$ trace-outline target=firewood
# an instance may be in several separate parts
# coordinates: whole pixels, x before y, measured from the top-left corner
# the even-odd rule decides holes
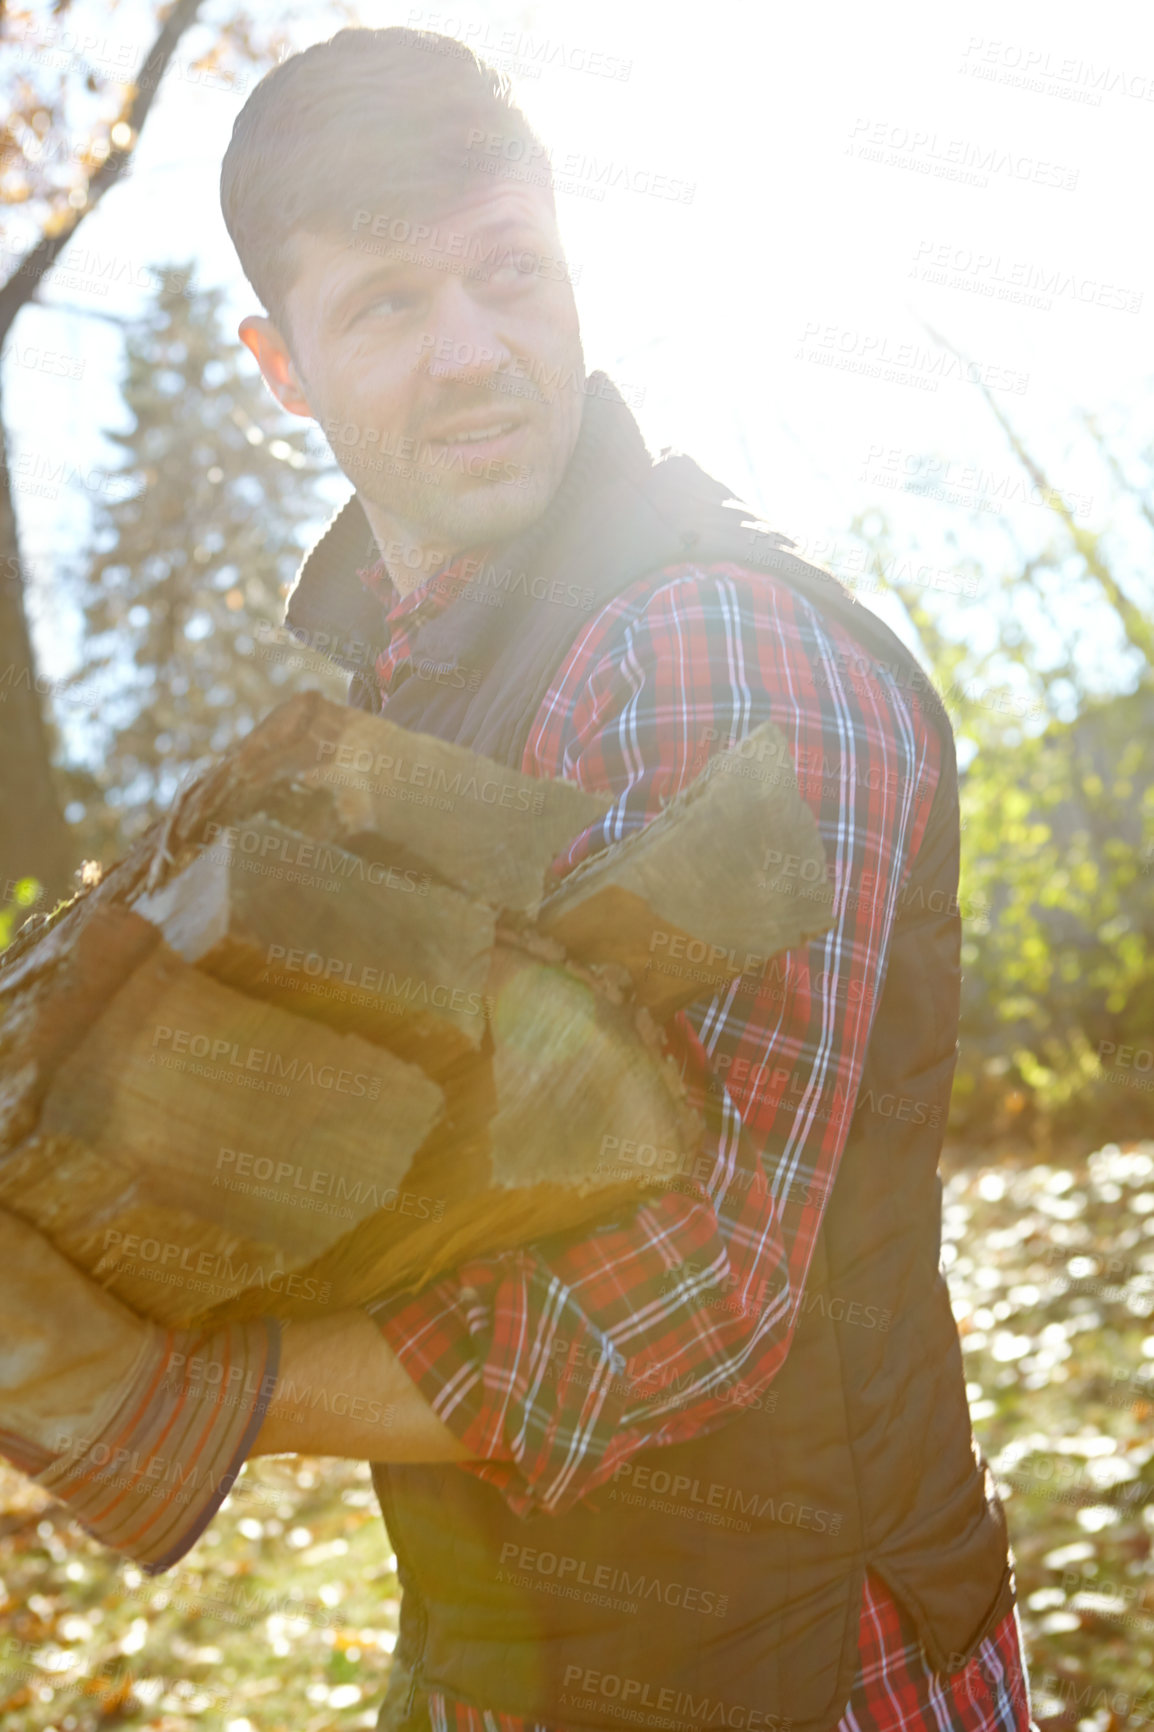
[[[770,722],[751,733],[738,749],[721,754],[648,826],[579,866],[545,902],[540,912],[537,928],[560,942],[571,955],[584,961],[621,964],[633,979],[638,1000],[663,1021],[682,1006],[718,990],[743,973],[760,971],[772,957],[821,933],[832,924],[829,896],[817,901],[804,893],[826,885],[825,858],[816,821],[800,796],[784,735]]]
[[[0,959],[0,1203],[44,1230],[64,1252],[144,1314],[172,1324],[269,1310],[294,1317],[421,1285],[466,1261],[619,1217],[691,1165],[702,1134],[656,1022],[831,924],[828,889],[817,824],[800,800],[784,739],[770,727],[718,759],[645,830],[594,855],[546,898],[550,864],[610,810],[609,798],[525,775],[306,693],[281,706],[183,795],[165,819],[92,889]]]
[[[221,827],[262,812],[294,828],[403,868],[418,863],[445,883],[490,906],[532,917],[541,903],[548,866],[568,843],[607,812],[612,801],[565,782],[527,776],[452,744],[331,703],[311,692],[275,710],[224,763],[214,785],[206,782],[193,824],[180,826],[193,850],[218,839]]]
[[[700,1128],[681,1100],[675,1067],[659,1050],[656,1030],[630,1010],[616,1007],[594,982],[567,967],[546,965],[513,948],[496,950],[487,990],[491,1004],[492,1070],[497,1109],[490,1128],[494,1187],[514,1189],[542,1181],[588,1190],[609,1146],[617,1146],[617,1140],[650,1142],[681,1154],[696,1143]]]
[[[36,1130],[0,1166],[0,1203],[46,1231],[66,1253],[139,1309],[166,1321],[185,1321],[205,1308],[204,1293],[221,1300],[251,1283],[230,1270],[226,1247],[258,1263],[257,1285],[316,1256],[402,1182],[408,1165],[442,1110],[443,1093],[430,1078],[377,1045],[309,1022],[223,986],[156,943],[57,1069],[43,1095]],[[155,1256],[141,1251],[141,1239],[156,1245]]]
[[[465,1050],[442,1074],[443,1088],[377,1043],[335,1031],[227,986],[177,956],[136,914],[112,907],[86,925],[86,949],[115,956],[126,932],[141,960],[40,1087],[36,1128],[0,1159],[0,1203],[45,1231],[66,1254],[145,1315],[174,1326],[222,1315],[308,1316],[385,1290],[419,1286],[463,1260],[576,1229],[634,1203],[654,1188],[650,1172],[624,1175],[603,1151],[625,1139],[671,1151],[679,1171],[701,1134],[651,1024],[590,974],[506,943],[495,947],[483,983],[488,1029],[484,1053]],[[53,1026],[54,997],[70,994],[71,970],[35,984],[40,1027]]]
[[[435,1075],[481,1044],[484,1032],[484,987],[497,924],[494,910],[430,879],[428,871],[371,861],[258,816],[229,831],[161,889],[135,902],[135,911],[157,925],[171,947],[187,961],[242,992],[388,1045]]]
[[[645,1014],[615,1003],[594,976],[564,964],[543,964],[522,947],[503,944],[495,949],[486,989],[492,1046],[488,1065],[465,1061],[447,1085],[448,1107],[410,1167],[397,1206],[359,1225],[301,1272],[302,1280],[331,1292],[331,1304],[357,1305],[383,1290],[417,1289],[464,1261],[578,1229],[635,1205],[660,1185],[651,1168],[682,1173],[701,1139],[701,1119],[685,1103],[676,1069],[661,1053],[656,1029]],[[661,1160],[624,1171],[613,1152],[623,1145],[656,1148]],[[214,1314],[223,1317],[254,1316],[267,1306],[255,1290]],[[284,1315],[308,1316],[309,1300],[277,1304]]]
[[[0,1154],[13,1146],[34,1128],[42,1100],[57,1068],[97,1018],[112,995],[159,941],[157,929],[129,910],[114,903],[101,908],[96,918],[87,917],[50,929],[34,949],[10,961],[2,976],[3,1014],[0,1018]]]

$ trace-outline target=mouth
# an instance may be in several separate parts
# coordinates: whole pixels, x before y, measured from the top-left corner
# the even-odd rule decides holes
[[[426,443],[432,451],[448,454],[460,451],[472,458],[487,459],[506,456],[515,446],[528,427],[526,418],[505,414],[492,414],[483,420],[476,416],[449,425],[435,434],[426,436]]]

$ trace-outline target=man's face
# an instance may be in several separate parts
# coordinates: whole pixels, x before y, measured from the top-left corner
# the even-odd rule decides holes
[[[580,430],[584,373],[577,312],[550,201],[541,188],[496,186],[427,225],[358,211],[353,232],[343,239],[298,235],[299,272],[285,303],[285,336],[308,411],[319,421],[338,462],[376,518],[423,544],[442,543],[447,554],[504,541],[539,518],[556,489]]]

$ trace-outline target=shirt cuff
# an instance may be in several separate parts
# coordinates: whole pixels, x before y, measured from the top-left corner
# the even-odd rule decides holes
[[[111,1417],[93,1427],[93,1435],[59,1438],[59,1453],[34,1481],[62,1501],[95,1539],[128,1555],[152,1576],[172,1567],[199,1538],[233,1486],[259,1430],[278,1378],[281,1325],[273,1318],[230,1324],[215,1330],[152,1331]]]
[[[515,1514],[562,1513],[608,1476],[623,1449],[626,1453],[640,1441],[622,1432],[622,1415],[639,1399],[622,1354],[551,1271],[529,1250],[507,1253],[495,1260],[462,1265],[452,1277],[417,1294],[381,1299],[365,1306],[400,1363],[439,1417],[477,1459],[460,1465],[499,1489]]]

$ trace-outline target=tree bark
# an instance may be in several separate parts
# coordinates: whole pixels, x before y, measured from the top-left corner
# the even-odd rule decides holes
[[[18,881],[32,876],[47,890],[49,903],[67,891],[74,859],[68,831],[53,778],[49,728],[39,691],[25,599],[25,586],[3,420],[3,402],[0,396],[0,682],[0,843],[0,908],[12,902]]]

